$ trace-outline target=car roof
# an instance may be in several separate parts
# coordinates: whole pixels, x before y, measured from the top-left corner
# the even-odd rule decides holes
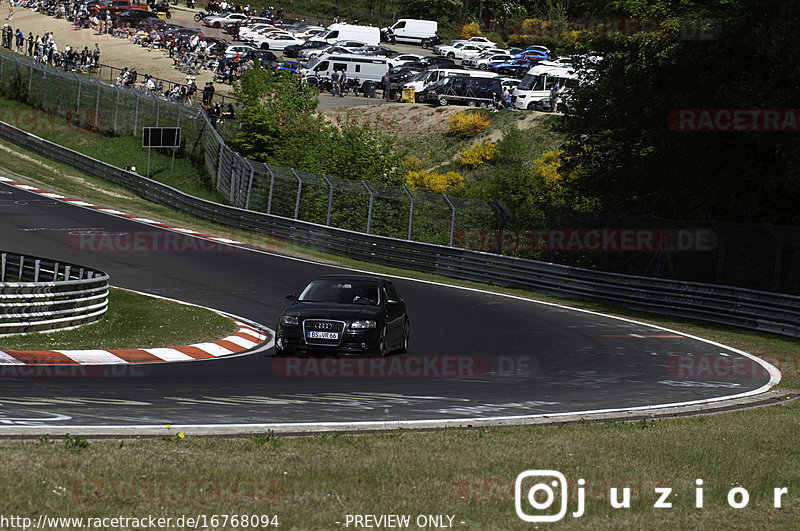
[[[320,280],[326,280],[349,281],[369,281],[380,282],[384,280],[379,277],[360,275],[324,275],[313,278],[311,281]]]

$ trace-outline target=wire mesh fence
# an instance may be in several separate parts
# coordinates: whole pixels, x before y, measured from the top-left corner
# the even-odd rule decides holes
[[[450,197],[446,195],[304,172],[249,160],[232,150],[201,110],[168,100],[158,94],[116,86],[98,79],[37,64],[21,56],[0,51],[0,81],[2,92],[88,129],[114,135],[140,137],[143,127],[181,127],[182,153],[195,158],[211,176],[217,188],[235,207],[371,234],[543,260],[549,262],[629,274],[722,284],[793,294],[800,294],[800,228],[755,224],[671,220],[649,216],[618,216],[533,205],[511,207],[500,202]]]

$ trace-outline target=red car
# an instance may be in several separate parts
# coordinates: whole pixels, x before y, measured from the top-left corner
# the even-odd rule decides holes
[[[96,5],[94,8],[96,14],[104,14],[107,12],[113,15],[115,14],[119,14],[125,11],[130,10],[148,11],[149,9],[147,5],[142,5],[132,2],[129,0],[112,0],[109,2]]]

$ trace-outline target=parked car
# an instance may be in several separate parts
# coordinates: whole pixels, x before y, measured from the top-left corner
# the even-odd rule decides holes
[[[227,47],[224,52],[224,59],[233,59],[236,55],[237,51],[240,55],[240,59],[250,53],[256,51],[256,49],[250,46],[241,44],[234,44]]]
[[[241,13],[229,13],[221,15],[209,15],[202,19],[201,23],[206,26],[216,28],[226,27],[235,23],[244,23],[248,18],[248,16]]]
[[[294,61],[285,61],[278,63],[275,67],[276,72],[282,72],[297,73],[303,67],[303,63],[298,62]]]
[[[282,50],[286,47],[291,45],[300,44],[304,41],[293,36],[281,34],[277,34],[273,35],[269,35],[262,37],[256,37],[253,41],[253,45],[265,50]]]
[[[157,13],[149,11],[130,9],[112,16],[112,18],[121,24],[125,24],[128,26],[134,27],[144,20],[152,18],[158,18]]]
[[[311,40],[306,42],[302,44],[294,45],[287,46],[283,51],[283,55],[286,57],[291,57],[293,58],[298,57],[299,52],[303,50],[312,49],[318,49],[329,46],[327,43],[320,41],[315,41]]]
[[[314,279],[298,294],[286,296],[292,303],[283,313],[276,326],[275,341],[275,355],[283,355],[312,352],[383,356],[393,351],[406,352],[409,346],[410,324],[405,303],[391,281],[375,277],[347,276],[327,276]]]
[[[467,105],[471,107],[489,107],[493,102],[493,93],[501,94],[503,89],[500,79],[496,77],[490,78],[471,77],[463,75],[454,75],[439,81],[425,88],[419,96],[419,101],[425,103],[433,103],[442,106],[453,104]]]

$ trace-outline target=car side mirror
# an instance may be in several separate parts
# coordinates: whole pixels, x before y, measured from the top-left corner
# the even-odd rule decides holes
[[[287,299],[291,301],[292,301],[296,300],[297,296],[298,295],[293,293],[287,295],[286,298]]]
[[[400,301],[393,299],[387,299],[387,304],[392,305],[396,305],[400,304]]]

